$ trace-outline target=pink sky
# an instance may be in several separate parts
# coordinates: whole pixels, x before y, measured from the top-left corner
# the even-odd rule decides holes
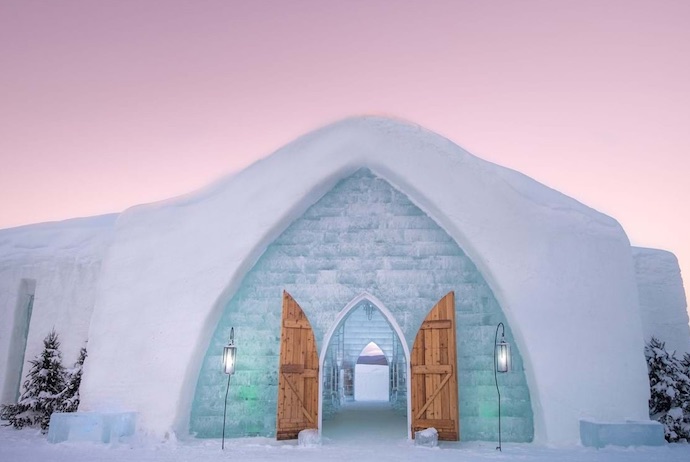
[[[690,105],[690,7],[689,1],[558,1],[326,1],[178,1],[113,0],[55,1],[5,0],[0,3],[0,228],[111,212],[189,192],[265,156],[300,135],[338,119],[361,114],[389,115],[413,121],[445,136],[480,157],[517,170],[619,220],[633,244],[672,250],[678,257],[685,275],[690,274]]]

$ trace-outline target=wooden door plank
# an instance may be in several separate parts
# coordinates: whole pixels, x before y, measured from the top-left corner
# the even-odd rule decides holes
[[[286,319],[282,321],[282,326],[286,328],[297,329],[311,329],[311,327],[306,319]]]
[[[436,389],[431,393],[431,395],[426,398],[426,402],[424,406],[419,410],[415,416],[416,419],[420,419],[426,410],[434,403],[435,399],[439,394],[444,386],[449,382],[452,377],[452,374],[446,374],[440,382]],[[433,419],[435,418],[429,415],[428,419]]]
[[[440,365],[440,335],[441,329],[431,329],[432,343],[432,365]],[[429,398],[432,402],[430,407],[431,411],[429,418],[438,419],[442,417],[442,400],[438,399],[434,398]],[[439,390],[439,392],[434,392],[435,396],[443,390],[444,384],[441,382],[442,376],[435,374],[433,376],[434,390]]]
[[[299,403],[301,412],[310,423],[314,424],[313,418],[310,413],[306,408],[305,404],[302,398],[303,394],[300,390],[302,387],[294,385],[292,381],[286,374],[284,377],[285,381],[293,393],[295,397]]]
[[[412,374],[447,374],[452,372],[452,367],[448,364],[430,365],[426,365],[412,366]]]

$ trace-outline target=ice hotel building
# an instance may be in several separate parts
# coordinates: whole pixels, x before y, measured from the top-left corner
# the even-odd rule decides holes
[[[501,376],[503,441],[579,442],[581,420],[613,422],[648,421],[649,386],[643,351],[645,340],[654,334],[677,351],[690,351],[690,335],[683,288],[676,258],[666,251],[633,248],[617,221],[519,173],[479,159],[448,140],[413,124],[368,116],[346,120],[305,135],[270,156],[205,189],[163,202],[133,207],[120,214],[0,230],[0,400],[16,401],[29,360],[41,350],[42,340],[53,326],[61,337],[66,364],[75,360],[80,346],[88,345],[79,412],[135,412],[137,429],[152,435],[220,437],[226,379],[219,362],[232,327],[238,348],[236,369],[227,404],[227,436],[294,436],[300,428],[324,428],[358,384],[352,375],[362,349],[372,341],[381,349],[389,369],[389,406],[407,418],[408,432],[434,425],[446,439],[491,440],[498,436],[493,352],[497,324],[503,323],[512,358],[512,372]]]

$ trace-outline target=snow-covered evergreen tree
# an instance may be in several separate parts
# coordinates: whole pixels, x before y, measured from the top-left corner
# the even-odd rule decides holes
[[[78,359],[73,368],[67,371],[66,386],[62,392],[60,398],[59,412],[76,412],[79,404],[79,389],[81,381],[83,366],[87,353],[86,348],[81,348]]]
[[[649,403],[650,417],[662,423],[665,428],[665,437],[670,442],[690,440],[690,375],[688,366],[690,366],[690,357],[686,356],[682,362],[675,357],[675,352],[670,353],[666,351],[664,343],[653,337],[645,348],[645,354],[647,361],[651,391],[651,395]]]
[[[680,406],[684,412],[683,425],[684,438],[688,441],[690,441],[690,354],[686,353],[681,361],[681,383],[679,396]]]
[[[3,420],[8,420],[10,425],[19,428],[26,426],[39,425],[44,432],[48,429],[51,414],[59,408],[61,394],[65,388],[65,371],[61,361],[60,344],[56,333],[53,329],[44,340],[44,348],[37,358],[30,361],[32,366],[24,385],[24,390],[17,404],[3,405],[0,414]]]

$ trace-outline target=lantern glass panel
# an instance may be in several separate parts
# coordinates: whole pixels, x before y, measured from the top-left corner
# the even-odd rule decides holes
[[[510,371],[511,367],[511,359],[510,344],[504,341],[500,341],[496,346],[496,367],[498,372],[505,373]]]
[[[223,359],[224,373],[230,375],[234,374],[235,369],[236,355],[236,347],[233,345],[229,345],[224,347],[223,355]]]

